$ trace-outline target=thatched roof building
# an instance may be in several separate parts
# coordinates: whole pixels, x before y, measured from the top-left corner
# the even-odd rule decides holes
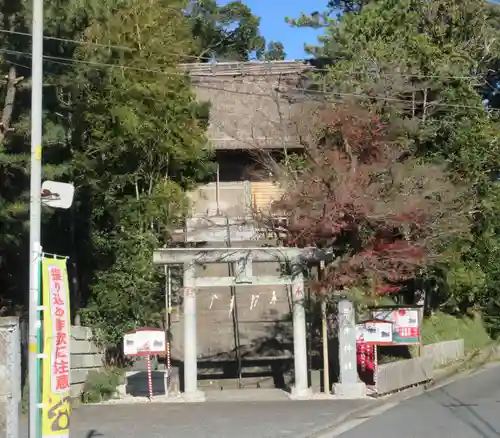
[[[290,128],[290,119],[294,104],[289,97],[289,92],[296,93],[297,88],[301,88],[301,78],[313,67],[302,61],[273,61],[269,62],[231,62],[186,64],[182,66],[190,73],[199,99],[211,102],[211,122],[208,133],[216,150],[246,150],[255,148],[278,149],[285,147],[298,147]]]

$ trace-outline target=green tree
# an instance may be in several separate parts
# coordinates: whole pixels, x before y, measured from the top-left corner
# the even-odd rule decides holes
[[[413,153],[427,160],[447,164],[447,168],[453,178],[474,188],[473,196],[475,207],[471,213],[476,218],[473,241],[443,241],[443,250],[449,257],[433,271],[446,293],[443,298],[450,307],[461,310],[477,304],[491,316],[498,314],[499,303],[497,282],[499,237],[498,217],[500,212],[498,177],[500,166],[499,122],[496,114],[485,109],[482,102],[485,91],[498,63],[498,48],[496,36],[499,22],[498,9],[486,1],[466,0],[443,0],[428,2],[413,0],[380,0],[375,2],[331,2],[330,6],[343,8],[344,13],[339,17],[332,18],[331,9],[324,14],[303,15],[294,25],[326,25],[319,45],[310,49],[328,70],[317,75],[317,87],[330,93],[331,98],[353,97],[365,105],[378,107],[392,114],[396,111],[406,128],[408,141],[413,147]]]
[[[237,60],[264,59],[265,41],[259,32],[259,20],[246,5],[236,1],[221,8],[215,1],[152,1],[144,11],[136,0],[115,0],[83,2],[76,0],[45,4],[44,76],[44,121],[43,178],[75,183],[76,193],[73,207],[67,211],[43,210],[42,243],[46,252],[70,255],[73,302],[76,308],[86,305],[90,294],[92,303],[85,317],[100,326],[115,329],[104,333],[104,339],[113,343],[124,329],[136,324],[158,323],[159,305],[159,278],[151,265],[151,250],[168,240],[168,229],[188,209],[184,191],[211,170],[205,135],[210,106],[197,102],[192,92],[189,78],[176,69],[178,63],[209,58]],[[0,135],[0,285],[0,312],[24,302],[27,289],[27,234],[29,190],[29,133],[31,58],[30,21],[30,3],[24,0],[12,1],[0,0],[0,12],[4,31],[0,33],[0,73],[7,79],[0,83],[1,120]],[[281,57],[279,44],[270,46],[276,57]],[[145,299],[129,299],[134,293]]]
[[[194,40],[194,44],[190,53],[199,62],[207,62],[211,60],[224,61],[247,61],[253,58],[260,58],[265,50],[265,39],[259,33],[260,18],[254,15],[249,7],[240,1],[233,1],[223,6],[218,5],[215,0],[190,0],[187,10],[190,18],[191,29]],[[187,62],[192,62],[194,58],[188,58]]]
[[[343,13],[359,12],[367,4],[374,0],[330,0],[328,4],[329,10],[334,11],[339,11]]]
[[[284,60],[286,57],[286,52],[285,52],[283,44],[281,42],[277,42],[271,41],[268,45],[266,51],[263,56],[266,61],[280,60]]]
[[[138,325],[158,324],[162,301],[159,274],[152,265],[152,250],[168,241],[168,230],[189,208],[184,191],[210,170],[210,156],[205,131],[208,120],[209,106],[195,101],[189,78],[175,67],[193,47],[191,21],[184,13],[186,3],[178,1],[155,2],[147,9],[134,0],[95,2],[82,7],[80,2],[69,0],[63,4],[47,4],[44,73],[44,127],[43,178],[74,182],[76,189],[74,205],[69,211],[43,211],[42,242],[45,251],[69,255],[74,305],[78,307],[91,299],[85,318],[101,330],[101,340],[114,346],[125,329]],[[27,234],[29,177],[30,39],[26,34],[31,14],[21,1],[15,5],[10,1],[2,10],[4,23],[13,23],[9,31],[0,33],[2,54],[1,71],[9,79],[0,85],[3,127],[0,131],[0,216],[2,224],[0,274],[2,288],[0,310],[11,309],[13,304],[24,304],[28,262]]]
[[[72,90],[73,107],[80,114],[73,122],[73,145],[75,149],[72,176],[86,197],[86,204],[80,207],[90,213],[92,253],[94,259],[88,269],[95,269],[91,285],[91,300],[84,314],[87,321],[98,329],[102,341],[113,347],[119,342],[124,331],[138,326],[157,325],[161,322],[162,292],[159,273],[152,264],[152,252],[168,240],[168,227],[178,223],[188,207],[183,191],[208,171],[209,156],[205,134],[208,114],[208,107],[197,102],[191,90],[189,78],[176,68],[184,53],[189,52],[191,41],[190,21],[183,15],[183,3],[172,1],[167,5],[155,3],[153,7],[144,8],[142,2],[136,1],[117,11],[104,22],[96,19],[85,32],[86,41],[128,47],[132,50],[104,49],[98,46],[84,45],[75,53],[75,73]]]
[[[28,263],[27,233],[29,194],[29,129],[31,58],[31,41],[28,34],[30,26],[30,2],[14,1],[0,1],[0,18],[3,24],[0,34],[0,73],[6,80],[0,82],[0,221],[1,225],[0,240],[1,253],[0,258],[0,283],[2,287],[0,298],[0,312],[13,306],[22,304],[27,290],[26,282]],[[43,134],[44,144],[43,177],[47,179],[57,178],[63,180],[67,169],[67,155],[59,153],[65,148],[67,138],[59,111],[60,107],[58,84],[52,78],[68,68],[54,63],[46,63],[44,67],[46,74],[44,82],[44,130]],[[46,27],[46,38],[44,50],[47,56],[70,56],[75,45],[48,38],[66,36],[70,33],[74,36],[78,21],[75,17],[80,13],[78,8],[72,6],[72,1],[65,1],[56,8],[48,4],[45,11]],[[44,211],[43,217],[44,225],[51,221],[51,211]]]

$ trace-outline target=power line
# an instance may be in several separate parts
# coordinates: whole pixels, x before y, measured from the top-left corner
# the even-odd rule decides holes
[[[68,38],[56,37],[44,35],[43,40],[49,40],[62,42],[71,43],[79,45],[84,45],[100,47],[105,48],[112,48],[125,51],[135,51],[131,48],[126,46],[121,46],[108,44],[96,43],[94,42],[77,40]],[[14,31],[5,29],[0,29],[0,33],[30,37],[32,37],[32,34],[27,32]]]
[[[122,65],[105,63],[101,62],[73,59],[62,57],[44,55],[44,60],[64,62],[68,65],[75,63],[83,64],[91,66],[102,67],[117,68],[130,70],[142,72],[162,74],[167,74],[167,72],[160,70],[156,70],[144,68]],[[0,49],[0,53],[2,53],[26,57],[31,57],[31,53],[6,49]],[[176,72],[171,72],[168,74],[184,76],[188,73]]]
[[[373,71],[357,71],[351,70],[345,74],[356,75],[372,75],[391,78],[394,77],[403,77],[417,79],[435,79],[458,80],[468,80],[477,79],[480,75],[445,75],[410,73],[384,73]],[[92,46],[131,52],[136,52],[139,48],[110,44],[98,43],[90,41],[85,41],[59,37],[44,36],[44,39],[75,44],[85,46]],[[207,57],[175,52],[163,52],[163,54],[198,60],[213,61],[213,57]],[[1,29],[0,33],[5,33],[15,35],[31,37],[31,33]],[[309,64],[311,68],[311,72],[328,73],[334,72],[334,68],[321,68],[315,67]],[[268,64],[272,65],[273,61],[255,61],[255,64],[260,64],[264,65]],[[222,64],[214,61],[214,63],[199,63],[201,64],[214,66]],[[206,76],[215,76],[217,75],[208,71]],[[304,62],[304,68],[308,65]]]
[[[395,102],[409,104],[422,105],[426,104],[429,107],[436,107],[466,109],[488,110],[483,106],[477,106],[445,103],[417,101],[392,97],[378,96],[372,96],[366,93],[344,93],[332,91],[331,92],[314,90],[298,87],[290,87],[284,92],[278,92],[275,94],[286,94],[286,92],[299,92],[304,94],[351,98],[356,98],[360,99],[364,98],[382,101]],[[45,55],[43,61],[68,66],[75,64],[80,64],[98,67],[114,68],[164,75],[174,75],[185,76],[189,73],[174,71],[168,72],[160,70],[135,67],[131,66],[73,59]],[[224,92],[258,98],[268,98],[273,99],[273,93],[268,93],[250,92],[239,90],[234,90],[196,83],[194,87],[210,90]],[[6,49],[0,49],[0,53],[4,53],[21,56],[31,57],[31,53],[10,50]],[[255,84],[248,81],[242,81],[248,84]]]
[[[256,141],[269,140],[272,136],[245,138],[238,137],[238,135],[233,132],[227,130],[227,126],[213,118],[210,122],[220,130],[230,137],[228,141],[235,141],[246,144],[251,147],[258,149],[260,149],[259,145],[255,144]],[[218,113],[225,115],[233,115],[243,117],[248,117],[250,114],[236,111],[228,111],[223,109],[211,108]],[[279,120],[274,121],[269,118],[273,115],[271,114],[265,114],[264,112],[260,112],[260,117],[255,121],[260,124],[264,117],[266,121],[277,125],[281,123]],[[163,106],[165,101],[148,96],[143,96],[141,100],[157,103]],[[45,62],[54,63],[66,66],[71,66],[71,63],[55,61],[53,60],[45,60]],[[225,138],[212,138],[211,141],[215,143],[219,143],[226,140]],[[209,88],[219,91],[235,92],[235,90],[228,90],[212,87]],[[17,66],[28,68],[30,67],[22,64],[16,63]],[[57,73],[47,72],[45,73],[58,77]],[[401,100],[401,102],[409,104],[412,102],[410,101]],[[265,96],[269,97],[268,95],[260,94],[257,97]],[[486,109],[482,107],[469,107],[475,109],[477,108]],[[493,109],[496,113],[499,110]]]
[[[128,46],[111,44],[99,43],[91,41],[85,41],[62,37],[56,37],[44,35],[44,40],[49,40],[56,41],[78,45],[83,46],[91,46],[124,51],[131,52],[138,52],[140,49]],[[185,53],[173,52],[162,52],[163,54],[198,60],[213,61],[212,57],[194,55]],[[0,33],[22,36],[31,37],[31,33],[25,32],[15,31],[3,29],[0,29]]]

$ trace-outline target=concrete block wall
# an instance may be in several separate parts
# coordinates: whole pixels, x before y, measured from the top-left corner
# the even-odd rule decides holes
[[[459,339],[426,345],[422,347],[422,356],[420,357],[379,365],[377,369],[376,382],[376,390],[378,394],[385,394],[403,388],[431,380],[434,378],[434,369],[459,359],[465,356],[464,343],[464,339]]]
[[[440,342],[423,346],[422,351],[422,355],[428,357],[432,357],[433,361],[434,367],[439,367],[446,364],[457,360],[465,356],[464,343],[464,339],[462,339]]]
[[[121,385],[117,388],[118,394],[122,397],[129,395],[137,397],[149,397],[149,388],[147,371],[128,371],[125,375],[126,379],[125,383]],[[153,395],[169,395],[166,391],[166,376],[165,371],[151,371]]]
[[[414,385],[428,381],[433,379],[434,373],[434,361],[432,356],[423,356],[415,358],[379,365],[376,378],[376,390],[378,394],[384,394]]]
[[[70,376],[71,390],[71,397],[79,397],[87,378],[88,373],[92,370],[101,370],[103,362],[103,356],[102,352],[92,339],[92,332],[89,327],[75,326],[71,326],[71,341],[70,345],[71,359],[71,372]]]

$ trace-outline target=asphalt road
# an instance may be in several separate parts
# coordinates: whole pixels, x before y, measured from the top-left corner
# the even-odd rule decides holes
[[[478,373],[404,401],[390,409],[337,436],[341,438],[364,438],[373,437],[396,438],[500,438],[500,366],[493,366]],[[363,419],[354,419],[353,423]]]
[[[273,401],[244,402],[212,402],[189,404],[149,404],[82,406],[72,411],[70,433],[71,438],[84,438],[93,429],[98,434],[93,437],[112,438],[278,438],[282,437],[307,438],[314,431],[322,430],[331,426],[344,416],[372,402],[368,401],[302,401],[277,400]],[[24,423],[22,438],[26,437],[26,427]]]

